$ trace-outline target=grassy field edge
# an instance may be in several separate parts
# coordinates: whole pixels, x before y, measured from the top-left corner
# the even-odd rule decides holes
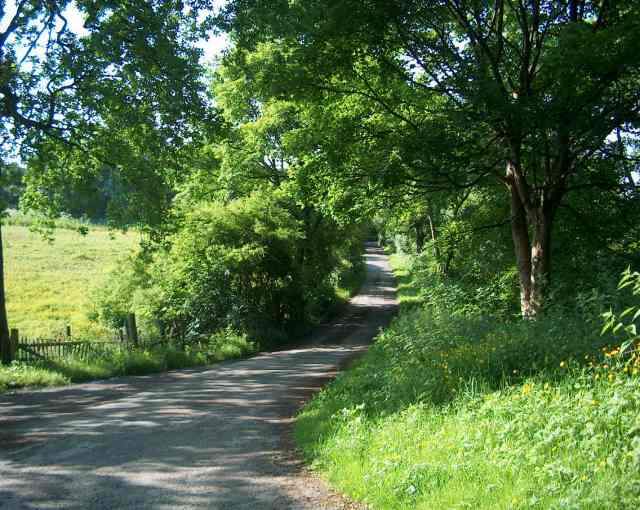
[[[28,363],[15,362],[9,366],[0,366],[0,393],[20,389],[33,389],[58,386],[130,375],[145,375],[178,369],[208,366],[225,360],[245,358],[258,352],[258,347],[244,336],[228,332],[217,335],[217,340],[204,348],[192,349],[188,347],[183,349],[173,345],[162,346],[149,349],[118,350],[98,356],[90,360],[84,360],[71,358],[37,363]]]

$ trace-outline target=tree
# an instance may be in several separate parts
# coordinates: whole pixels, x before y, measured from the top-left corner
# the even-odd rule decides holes
[[[611,151],[611,134],[618,130],[627,131],[639,121],[640,101],[638,74],[640,67],[640,5],[638,1],[542,0],[485,2],[477,0],[350,1],[320,0],[301,2],[238,0],[231,2],[221,22],[234,30],[237,46],[260,51],[268,41],[277,41],[271,67],[261,72],[260,78],[277,83],[270,88],[282,96],[328,93],[362,97],[402,124],[433,158],[404,161],[417,172],[417,178],[435,189],[485,186],[487,175],[504,184],[511,210],[512,241],[519,274],[522,316],[534,317],[542,310],[551,273],[552,232],[557,212],[567,194],[602,185],[603,179],[590,162],[601,157],[620,158],[620,151]],[[620,180],[612,184],[620,189]]]
[[[4,211],[8,208],[17,208],[24,187],[23,182],[24,168],[15,162],[4,163],[0,161],[1,168],[0,169],[0,211]]]
[[[67,180],[79,180],[100,172],[106,166],[134,191],[122,208],[134,205],[140,213],[155,199],[141,200],[145,197],[167,197],[165,181],[174,177],[176,156],[171,154],[196,138],[190,118],[203,116],[204,91],[199,57],[201,52],[194,44],[208,26],[197,22],[200,9],[207,6],[201,1],[134,0],[126,2],[90,0],[19,0],[12,11],[3,1],[0,12],[5,28],[0,35],[0,140],[3,160],[19,157],[28,163],[26,201],[28,206],[54,213],[59,210],[61,190]],[[8,361],[8,327],[5,303],[2,252],[0,248],[0,345],[4,362]],[[83,28],[71,27],[71,15],[83,19]]]

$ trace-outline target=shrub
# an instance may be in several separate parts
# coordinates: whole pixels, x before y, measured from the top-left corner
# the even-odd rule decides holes
[[[179,228],[166,241],[167,248],[141,254],[123,263],[113,273],[108,285],[96,292],[94,317],[114,327],[121,327],[127,313],[135,312],[151,331],[159,321],[168,335],[189,342],[202,340],[222,329],[228,328],[246,333],[266,346],[281,343],[321,319],[338,297],[345,298],[355,290],[364,275],[362,260],[362,229],[338,226],[335,222],[311,210],[301,210],[297,204],[277,190],[265,190],[228,202],[189,204],[181,218]]]

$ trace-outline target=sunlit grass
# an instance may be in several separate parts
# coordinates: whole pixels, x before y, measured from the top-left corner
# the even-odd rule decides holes
[[[17,362],[10,366],[0,366],[0,392],[27,387],[39,387],[56,386],[123,375],[143,375],[184,368],[207,365],[219,361],[244,357],[256,352],[257,346],[248,340],[246,336],[237,334],[231,331],[222,331],[212,337],[208,344],[182,348],[181,346],[169,344],[146,349],[113,348],[96,356],[92,359],[79,359],[71,357],[63,359],[28,364]]]
[[[92,338],[108,338],[113,334],[88,319],[91,303],[90,296],[91,290],[106,278],[106,271],[121,258],[134,250],[139,240],[139,233],[113,233],[102,227],[92,227],[86,236],[72,229],[56,229],[53,234],[53,240],[49,242],[37,233],[30,231],[28,227],[8,225],[3,227],[3,243],[5,259],[5,276],[7,295],[7,307],[10,327],[19,329],[22,336],[52,338],[64,332],[67,324],[71,325],[73,336]]]
[[[610,349],[601,350],[604,341],[595,322],[576,316],[554,316],[536,323],[449,315],[446,310],[412,306],[420,293],[401,257],[392,259],[400,278],[401,315],[359,362],[320,394],[297,416],[295,436],[309,462],[333,484],[352,497],[369,503],[372,508],[397,509],[635,508],[640,500],[640,442],[637,435],[640,425],[640,378],[633,376],[633,368],[615,367]]]

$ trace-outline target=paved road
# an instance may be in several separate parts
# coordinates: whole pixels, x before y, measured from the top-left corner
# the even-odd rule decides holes
[[[128,377],[70,387],[0,396],[0,509],[65,508],[73,509],[150,508],[290,509],[351,508],[347,502],[331,492],[322,483],[306,472],[291,451],[291,416],[308,396],[335,374],[336,368],[364,350],[379,328],[387,322],[395,309],[395,284],[384,253],[372,246],[367,246],[367,280],[361,293],[350,303],[341,319],[319,328],[310,343],[301,348],[262,354],[247,360],[223,363],[203,369],[184,370],[144,377]]]

